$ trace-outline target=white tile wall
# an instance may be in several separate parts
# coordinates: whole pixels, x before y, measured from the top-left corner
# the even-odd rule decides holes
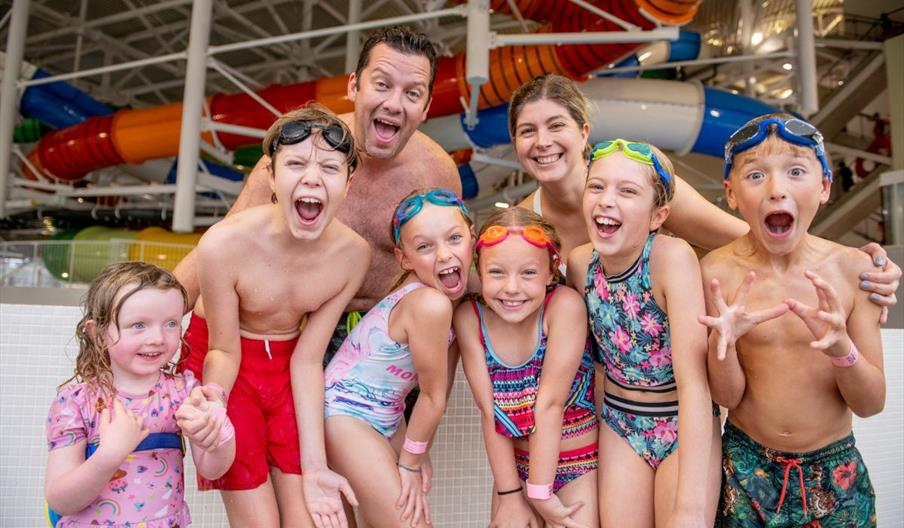
[[[70,376],[78,345],[72,336],[81,312],[77,307],[0,304],[0,528],[28,528],[44,526],[43,479],[46,451],[43,423],[57,385]],[[431,505],[435,525],[440,528],[481,528],[487,525],[491,479],[483,448],[478,416],[463,375],[459,371],[451,400],[432,451],[435,469],[434,489],[431,494]],[[904,527],[904,449],[902,445],[904,430],[904,330],[883,330],[888,392],[886,410],[878,417],[854,421],[857,438],[878,493],[880,527]],[[187,457],[187,498],[196,527],[222,527],[227,523],[218,494],[196,492],[191,457]]]

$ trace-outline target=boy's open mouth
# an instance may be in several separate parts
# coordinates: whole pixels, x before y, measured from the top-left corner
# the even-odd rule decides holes
[[[783,236],[789,233],[793,227],[794,217],[790,214],[786,212],[775,212],[767,215],[764,221],[767,231],[771,234],[777,236]]]
[[[323,209],[323,205],[321,201],[315,198],[310,198],[306,197],[295,201],[295,209],[303,224],[311,224],[315,223]]]

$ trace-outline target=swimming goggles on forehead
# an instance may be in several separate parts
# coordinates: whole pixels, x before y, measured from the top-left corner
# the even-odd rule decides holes
[[[288,122],[283,126],[278,137],[271,143],[268,155],[272,158],[279,145],[292,145],[305,141],[311,134],[313,129],[320,129],[324,141],[332,148],[345,154],[349,153],[351,149],[351,142],[343,129],[340,125],[336,124],[325,125],[301,120]]]
[[[510,234],[519,234],[523,240],[532,245],[539,248],[548,250],[554,259],[559,259],[559,254],[547,233],[542,229],[536,226],[507,226],[493,225],[485,230],[480,236],[475,246],[475,250],[479,250],[483,247],[493,246],[502,242],[508,238]]]
[[[394,242],[398,244],[400,237],[400,230],[403,225],[419,213],[422,209],[425,201],[440,206],[457,206],[465,216],[469,216],[469,211],[462,201],[454,192],[444,189],[435,189],[426,193],[418,194],[410,197],[406,199],[397,207],[393,216],[393,230]]]
[[[655,154],[649,145],[645,143],[630,142],[619,138],[617,139],[604,141],[596,144],[591,151],[589,158],[590,162],[596,161],[620,150],[630,159],[639,163],[652,166],[659,178],[664,188],[668,191],[672,185],[672,177],[663,167]]]
[[[822,167],[826,178],[831,182],[832,174],[826,159],[823,137],[816,127],[805,121],[798,119],[769,118],[755,123],[748,124],[733,133],[726,144],[724,151],[725,166],[723,178],[727,180],[733,163],[734,156],[755,147],[764,141],[771,134],[770,127],[774,124],[776,133],[779,137],[789,143],[813,149]]]

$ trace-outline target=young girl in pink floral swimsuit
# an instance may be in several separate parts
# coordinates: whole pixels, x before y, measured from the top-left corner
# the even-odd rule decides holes
[[[166,528],[191,524],[188,508],[184,500],[183,458],[180,424],[188,431],[194,462],[200,474],[214,479],[229,468],[235,455],[234,431],[216,398],[189,400],[190,391],[199,384],[190,373],[174,375],[172,359],[180,345],[182,315],[185,310],[185,290],[167,270],[148,264],[131,262],[109,265],[89,287],[84,316],[75,330],[80,343],[74,377],[60,389],[51,407],[46,424],[49,452],[45,483],[45,494],[54,527],[96,526]],[[215,387],[203,387],[201,393],[219,390]],[[197,444],[214,446],[204,450]]]

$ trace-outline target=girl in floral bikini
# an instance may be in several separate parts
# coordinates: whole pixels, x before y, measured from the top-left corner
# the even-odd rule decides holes
[[[583,197],[583,211],[591,242],[575,249],[568,258],[569,283],[583,285],[591,329],[607,378],[602,416],[608,427],[600,428],[600,506],[602,527],[712,526],[720,480],[718,410],[712,406],[706,375],[706,328],[695,319],[704,308],[701,274],[696,254],[684,240],[655,234],[667,217],[675,180],[671,162],[653,146],[618,139],[597,144],[591,152],[589,174]]]

